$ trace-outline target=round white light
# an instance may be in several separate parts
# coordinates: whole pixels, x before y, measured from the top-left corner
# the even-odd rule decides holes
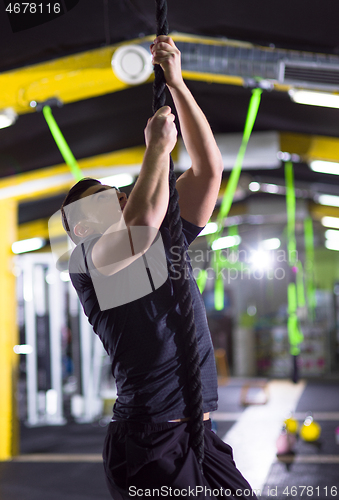
[[[254,181],[249,184],[249,187],[250,191],[255,192],[260,190],[260,185],[259,183]]]
[[[137,45],[127,45],[118,48],[113,55],[111,63],[114,72],[119,79],[128,84],[139,84],[147,81],[153,71],[152,58],[150,53],[144,47]]]

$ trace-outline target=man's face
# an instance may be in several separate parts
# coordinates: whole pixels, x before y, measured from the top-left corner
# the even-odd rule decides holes
[[[127,198],[126,194],[118,191],[110,186],[104,185],[96,185],[89,188],[84,192],[78,201],[80,205],[80,210],[86,216],[75,227],[75,233],[82,237],[87,236],[94,233],[98,234],[102,234],[111,226],[121,221],[122,216],[122,212],[127,202]]]

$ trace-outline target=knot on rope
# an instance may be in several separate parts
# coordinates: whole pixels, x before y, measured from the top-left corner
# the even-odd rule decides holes
[[[172,248],[179,249],[179,260],[177,251],[175,257],[175,267],[172,263],[172,273],[175,269],[175,279],[171,279],[178,298],[182,321],[181,333],[184,337],[184,352],[187,365],[187,385],[189,392],[189,399],[186,403],[190,410],[190,442],[201,469],[204,456],[204,433],[202,392],[199,354],[194,319],[194,314],[187,269],[186,256],[180,211],[178,201],[179,197],[176,188],[176,178],[172,159],[170,156],[169,191],[170,197],[168,211],[169,228]],[[166,82],[164,74],[160,65],[154,65],[155,76],[153,86],[153,113],[165,105],[166,98],[165,94]],[[167,19],[167,0],[156,0],[156,9],[157,35],[167,35],[169,31]]]

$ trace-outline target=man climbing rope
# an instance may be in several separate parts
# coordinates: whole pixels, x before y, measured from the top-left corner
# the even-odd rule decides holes
[[[232,450],[211,431],[209,412],[217,409],[217,381],[213,350],[203,302],[194,279],[190,263],[187,268],[192,297],[200,362],[204,420],[204,437],[205,449],[202,471],[190,442],[190,413],[184,344],[180,327],[181,317],[178,301],[173,285],[175,278],[172,266],[176,252],[171,246],[166,213],[169,199],[169,155],[176,143],[177,133],[171,108],[166,106],[159,109],[148,122],[145,131],[146,150],[138,179],[128,199],[124,193],[117,192],[93,179],[82,180],[71,189],[62,206],[64,227],[77,245],[70,258],[70,275],[88,319],[99,336],[111,358],[118,395],[105,443],[103,457],[108,486],[112,497],[117,500],[135,497],[188,496],[204,499],[226,496],[238,498],[256,498],[247,482],[236,468],[232,456]],[[192,162],[191,168],[181,175],[176,183],[182,220],[185,248],[195,239],[212,214],[219,191],[223,167],[221,156],[206,118],[183,81],[181,73],[180,53],[170,36],[160,35],[151,46],[154,65],[161,65],[178,114],[183,139]],[[140,277],[134,266],[141,262],[147,272],[150,290],[142,294],[136,283]],[[161,252],[153,251],[161,240],[164,246],[165,266],[161,261]],[[115,300],[121,301],[118,306],[112,306]],[[166,273],[169,266],[171,278]],[[94,284],[99,278],[99,287]]]

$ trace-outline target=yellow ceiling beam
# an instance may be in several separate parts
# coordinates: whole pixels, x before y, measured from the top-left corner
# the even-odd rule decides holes
[[[339,138],[314,136],[312,139],[311,146],[308,152],[308,156],[309,160],[317,159],[321,160],[334,161],[339,161]]]
[[[299,155],[303,161],[308,162],[312,160],[319,159],[330,161],[339,161],[339,139],[331,137],[306,135],[301,134],[281,132],[280,135],[280,143],[281,151]]]
[[[51,98],[57,98],[63,103],[68,103],[86,99],[126,89],[131,86],[118,79],[111,67],[111,60],[114,53],[119,47],[130,44],[151,43],[155,35],[150,36],[88,51],[17,69],[0,74],[0,109],[11,107],[19,114],[28,113],[35,110],[29,105],[33,101],[43,102]],[[244,81],[242,77],[216,74],[183,71],[184,77],[188,79],[232,85],[243,85]],[[252,47],[251,44],[234,41],[180,34],[173,34],[173,40],[178,41],[218,45],[230,45],[246,47]],[[291,88],[285,85],[275,84],[274,87],[278,90],[286,91]],[[148,81],[154,79],[152,75]]]
[[[58,165],[0,179],[0,199],[9,198],[13,198],[19,201],[25,201],[57,195],[66,191],[76,182],[66,164],[60,164]],[[131,171],[136,172],[141,165],[145,149],[144,145],[117,151],[83,159],[78,160],[78,164],[84,175],[84,176],[103,177],[109,175],[114,175],[114,169],[116,169],[116,173],[120,173],[122,167],[126,172]]]
[[[43,102],[50,98],[58,98],[63,104],[98,96],[125,89],[130,86],[117,78],[111,67],[111,59],[117,48],[125,44],[140,43],[140,39],[72,55],[34,65],[2,73],[0,77],[0,108],[12,107],[19,114],[33,111],[30,105],[31,100]],[[154,37],[146,37],[142,41],[150,40]]]
[[[75,182],[66,163],[0,179],[0,199],[7,198],[14,198],[20,201],[27,201],[60,194],[68,190]],[[141,164],[145,149],[144,145],[137,147],[116,151],[92,157],[78,160],[79,165],[85,176],[102,177],[106,175],[110,175],[124,171],[137,174]],[[339,139],[282,132],[280,136],[280,150],[299,155],[304,162],[311,159],[320,158],[339,162]],[[178,152],[176,148],[172,155],[175,162]]]
[[[339,218],[339,207],[327,206],[318,204],[311,202],[309,204],[309,210],[312,217],[313,218],[319,220],[322,218],[326,216],[335,217]]]
[[[18,226],[17,235],[19,241],[36,237],[40,237],[45,239],[49,239],[48,224],[48,219],[41,219],[22,224]]]

